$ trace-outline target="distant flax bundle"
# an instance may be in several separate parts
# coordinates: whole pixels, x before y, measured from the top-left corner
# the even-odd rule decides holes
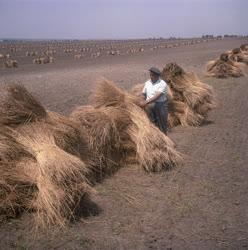
[[[90,171],[90,167],[87,163],[88,146],[81,131],[70,121],[66,118],[57,114],[50,112],[46,112],[39,102],[21,85],[12,84],[10,85],[5,85],[1,88],[0,107],[0,124],[1,128],[0,135],[0,214],[10,217],[15,216],[24,210],[28,210],[35,211],[34,216],[35,226],[45,228],[55,225],[63,227],[74,216],[74,212],[79,202],[85,195],[89,194],[91,190],[87,177]]]
[[[221,54],[219,58],[208,62],[206,67],[207,69],[207,75],[210,76],[218,78],[237,77],[245,76],[244,75],[244,65],[241,61],[245,62],[248,58],[243,54],[237,54],[235,50],[234,51],[228,52]]]
[[[242,44],[240,47],[242,53],[246,54],[247,56],[248,52],[248,44]]]
[[[246,64],[247,66],[248,64],[248,46],[243,45],[242,44],[240,48],[237,48],[233,49],[229,55],[229,58],[233,61]]]
[[[187,126],[196,126],[200,125],[207,115],[210,110],[216,106],[214,98],[213,91],[212,87],[208,85],[201,82],[194,73],[190,73],[186,72],[179,66],[175,63],[168,63],[164,68],[161,75],[161,78],[166,81],[168,93],[167,94],[169,110],[168,119],[168,123],[169,127],[173,127],[178,125]],[[139,96],[142,92],[143,84],[137,84],[132,88],[131,93],[135,94]]]

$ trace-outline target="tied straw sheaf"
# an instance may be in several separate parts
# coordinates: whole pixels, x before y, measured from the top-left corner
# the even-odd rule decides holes
[[[23,86],[15,84],[4,85],[1,89],[0,110],[0,169],[1,173],[0,178],[0,213],[11,218],[26,210],[31,211],[35,211],[34,216],[35,226],[40,227],[47,228],[53,225],[65,226],[68,221],[72,219],[73,215],[78,203],[93,190],[88,181],[87,176],[90,171],[90,165],[85,160],[89,154],[87,142],[85,140],[82,131],[78,130],[75,124],[67,118],[51,112],[47,112],[41,105]]]

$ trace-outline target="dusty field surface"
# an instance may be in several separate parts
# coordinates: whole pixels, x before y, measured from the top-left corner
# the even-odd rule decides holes
[[[218,99],[218,107],[209,114],[208,120],[203,126],[186,128],[180,127],[173,128],[169,135],[176,144],[179,151],[184,154],[184,164],[179,167],[168,172],[157,174],[147,174],[137,166],[132,166],[120,169],[117,173],[95,186],[97,192],[92,198],[86,212],[64,232],[42,233],[34,239],[30,226],[31,214],[24,214],[19,218],[0,224],[0,249],[186,249],[248,249],[248,170],[247,166],[248,158],[248,119],[247,114],[248,78],[244,77],[236,79],[220,79],[208,78],[204,76],[204,67],[207,61],[217,57],[226,50],[238,47],[246,41],[240,39],[229,39],[221,41],[214,41],[182,47],[149,51],[131,56],[107,57],[103,60],[97,60],[72,66],[69,61],[58,65],[40,65],[39,69],[32,70],[27,67],[15,69],[0,69],[0,82],[20,81],[49,109],[67,115],[76,106],[90,102],[89,95],[93,90],[96,80],[103,76],[113,80],[121,86],[128,89],[134,84],[145,81],[148,77],[147,69],[154,65],[161,68],[168,62],[176,62],[186,70],[197,72],[202,81],[213,86]]]

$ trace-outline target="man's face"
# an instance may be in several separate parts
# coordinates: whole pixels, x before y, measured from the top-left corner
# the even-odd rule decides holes
[[[159,79],[159,75],[156,74],[152,72],[150,72],[150,78],[153,83],[154,83]]]

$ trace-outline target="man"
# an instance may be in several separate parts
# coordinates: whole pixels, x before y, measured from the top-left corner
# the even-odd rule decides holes
[[[149,69],[150,73],[150,78],[151,79],[146,82],[142,92],[145,98],[145,101],[140,104],[141,107],[146,108],[148,115],[150,119],[160,130],[166,134],[167,134],[167,120],[168,114],[167,93],[167,86],[166,82],[159,78],[161,73],[159,69],[154,67],[153,67]]]

